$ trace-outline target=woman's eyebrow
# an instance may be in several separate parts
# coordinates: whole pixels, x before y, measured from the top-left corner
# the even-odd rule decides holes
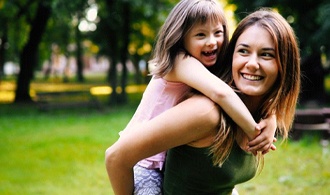
[[[265,47],[267,48],[263,48],[262,50],[267,51],[274,51],[275,53],[275,49],[271,47]]]
[[[236,48],[240,46],[247,47],[251,47],[247,44],[243,43],[238,43],[240,44],[237,44]]]

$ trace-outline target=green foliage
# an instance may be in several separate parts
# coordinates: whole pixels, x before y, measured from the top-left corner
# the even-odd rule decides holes
[[[98,1],[100,22],[98,24],[98,29],[91,34],[92,39],[100,48],[101,55],[109,56],[109,53],[114,45],[114,40],[110,36],[117,36],[118,45],[121,46],[125,35],[121,30],[124,17],[129,17],[130,25],[130,30],[129,37],[131,50],[130,54],[133,55],[137,54],[141,57],[150,55],[151,50],[147,50],[138,54],[137,51],[143,48],[146,44],[152,46],[154,42],[158,30],[165,20],[170,10],[174,5],[175,2],[158,0],[158,1],[151,0],[147,1],[128,0],[127,2],[130,8],[130,13],[122,13],[123,9],[123,1],[117,1],[111,5],[113,10],[110,10],[106,2],[104,1]],[[113,29],[114,33],[110,30],[104,31],[107,29]],[[110,42],[105,41],[110,37]]]
[[[7,37],[7,43],[1,43],[6,44],[5,48],[7,52],[6,56],[6,61],[12,61],[17,62],[20,60],[18,55],[21,50],[26,42],[28,37],[28,33],[30,29],[29,23],[31,22],[31,18],[33,18],[33,13],[36,8],[36,4],[34,0],[29,3],[25,1],[18,1],[20,0],[10,1],[7,0],[3,2],[3,7],[0,8],[0,23],[2,24],[0,28],[0,39],[4,37],[1,36],[6,35]]]

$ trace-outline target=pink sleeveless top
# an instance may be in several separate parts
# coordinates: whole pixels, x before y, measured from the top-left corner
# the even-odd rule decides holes
[[[138,125],[140,123],[146,122],[165,111],[171,108],[183,100],[184,96],[189,92],[191,88],[187,85],[183,83],[166,81],[165,79],[161,78],[157,78],[153,77],[149,83],[144,93],[140,103],[136,111],[131,120],[128,124],[125,129],[128,129],[132,126]],[[165,159],[166,151],[163,152],[145,159],[138,162],[140,166],[151,169],[162,169]]]

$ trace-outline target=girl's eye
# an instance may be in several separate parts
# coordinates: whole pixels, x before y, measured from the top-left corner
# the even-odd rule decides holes
[[[220,31],[216,31],[215,34],[218,35],[222,35],[223,33],[223,31],[219,30]]]
[[[196,36],[200,37],[204,36],[204,33],[200,33],[196,34]]]

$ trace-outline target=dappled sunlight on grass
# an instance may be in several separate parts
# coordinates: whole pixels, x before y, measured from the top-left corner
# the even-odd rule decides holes
[[[130,85],[132,86],[127,86],[126,88],[126,92],[129,93],[139,93],[143,92],[146,88],[146,85]]]
[[[30,86],[30,97],[35,100],[37,92],[53,92],[76,91],[90,91],[92,95],[110,95],[112,92],[112,87],[98,83],[74,83],[52,82],[42,82],[32,82]],[[10,103],[14,101],[15,95],[16,83],[13,81],[1,81],[0,86],[0,103]],[[147,85],[131,85],[126,87],[126,93],[140,93],[144,91]],[[120,92],[122,88],[118,87],[116,90]]]
[[[14,92],[16,88],[16,84],[14,82],[6,81],[0,81],[0,103],[10,103],[14,100],[15,94]]]
[[[112,88],[108,86],[95,86],[97,87],[92,87],[90,90],[91,94],[94,95],[108,95],[112,93]]]
[[[0,91],[0,103],[11,103],[14,99],[15,95],[14,91]]]
[[[330,94],[330,75],[328,75],[325,79],[324,83],[325,81],[325,88],[328,94]]]
[[[94,95],[108,95],[112,93],[112,88],[108,86],[94,86],[96,87],[91,87],[90,92]],[[143,92],[146,88],[146,85],[131,85],[126,87],[126,92],[129,93],[139,93]],[[116,91],[119,92],[121,92],[121,88],[119,87],[117,87]]]
[[[5,81],[0,81],[0,91],[11,91],[15,90],[16,86],[15,82]]]

